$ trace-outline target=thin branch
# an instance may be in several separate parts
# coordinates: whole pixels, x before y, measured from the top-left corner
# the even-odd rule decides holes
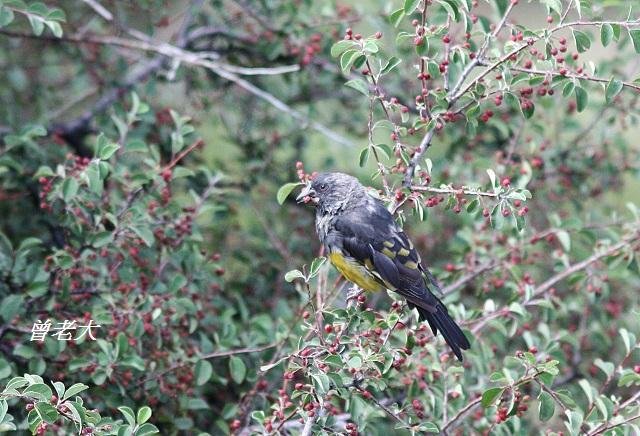
[[[505,192],[497,193],[491,192],[481,191],[474,189],[464,187],[460,188],[449,187],[439,188],[427,186],[412,186],[410,190],[415,191],[428,192],[442,194],[462,195],[481,196],[499,198],[507,194]]]
[[[611,424],[602,428],[597,428],[592,432],[588,433],[588,436],[595,436],[603,433],[609,430],[622,425],[627,424],[638,419],[640,419],[640,414],[637,414],[627,418],[620,422],[615,424]]]
[[[483,397],[479,396],[470,402],[464,407],[458,411],[458,413],[454,416],[442,426],[441,432],[444,433],[450,427],[478,405],[479,405]]]
[[[511,70],[535,75],[550,76],[561,76],[562,74],[556,71],[546,71],[534,69],[530,69],[516,66],[509,66]],[[608,83],[610,79],[583,74],[579,74],[566,73],[564,76],[568,78],[578,79],[602,83]],[[636,91],[640,91],[640,85],[634,83],[622,81],[622,85],[626,87],[630,88]]]
[[[94,0],[81,0],[96,12],[96,13],[104,19],[109,22],[113,21],[113,14],[100,4],[98,1]]]
[[[246,354],[264,351],[276,347],[279,343],[272,343],[258,347],[234,349],[208,353],[200,356],[199,360],[213,359],[215,358],[226,357],[241,354]],[[183,367],[195,364],[195,362],[189,361],[178,363],[166,369],[150,376],[136,383],[136,387],[142,385],[149,381],[160,378],[169,373]]]
[[[325,414],[325,411],[324,404],[321,404],[319,410],[311,417],[305,422],[305,425],[300,434],[300,436],[309,436],[312,434],[312,430],[313,426],[317,420]]]
[[[580,262],[574,264],[550,278],[537,287],[535,289],[530,299],[524,303],[529,306],[535,302],[532,299],[543,295],[559,282],[567,278],[573,274],[586,268],[590,265],[604,258],[612,255],[631,243],[640,239],[640,233],[637,232],[625,238],[617,243],[598,253],[594,254],[588,258]]]
[[[165,166],[161,169],[160,173],[170,170],[176,165],[185,157],[197,148],[202,146],[205,142],[201,139],[197,139],[197,140],[185,149],[179,153]]]
[[[111,36],[87,36],[69,35],[58,38],[42,37],[24,33],[17,33],[0,29],[0,34],[16,37],[42,39],[83,44],[96,44],[118,46],[130,49],[156,53],[183,63],[207,68],[215,74],[237,85],[307,126],[317,131],[333,141],[346,146],[353,146],[351,141],[320,123],[309,118],[269,93],[240,77],[235,73],[224,68],[224,64],[203,57],[197,53],[184,50],[177,46],[166,43],[153,41],[147,36],[138,32],[133,33],[140,39],[130,39]],[[112,96],[104,98],[104,102],[87,114],[79,121],[81,125],[85,125],[88,119],[93,118],[94,114],[102,111],[114,101]],[[158,64],[146,69],[145,77],[160,66],[165,59],[155,60]],[[130,88],[141,79],[137,78],[129,83]],[[118,94],[122,91],[117,89],[110,94]]]
[[[467,65],[453,88],[449,94],[449,98],[452,99],[457,93],[464,82],[473,69],[482,62],[491,40],[497,36],[504,26],[508,17],[514,6],[514,3],[510,2],[501,20],[492,33],[486,37],[475,58]]]
[[[251,76],[256,75],[279,75],[287,73],[296,72],[300,71],[300,65],[297,64],[293,65],[289,65],[273,67],[246,67],[236,66],[231,64],[225,63],[220,63],[220,66],[226,70],[240,75],[247,75]]]
[[[443,295],[447,295],[462,287],[468,283],[484,273],[484,272],[489,271],[499,266],[502,262],[495,261],[491,261],[481,265],[476,269],[469,273],[463,276],[451,284],[443,288],[442,291]]]

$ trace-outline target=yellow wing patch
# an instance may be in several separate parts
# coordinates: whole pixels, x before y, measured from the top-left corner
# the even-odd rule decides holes
[[[346,279],[367,291],[372,292],[380,291],[386,289],[367,268],[359,263],[357,261],[345,258],[341,253],[336,251],[329,254],[329,258],[331,262]]]

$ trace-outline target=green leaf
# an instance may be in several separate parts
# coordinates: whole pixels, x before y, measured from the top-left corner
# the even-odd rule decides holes
[[[147,406],[144,406],[139,409],[138,408],[137,416],[136,420],[138,425],[144,424],[147,420],[148,421],[152,414],[152,412],[151,408]]]
[[[88,186],[91,191],[97,195],[101,195],[103,191],[103,182],[100,173],[99,164],[96,160],[87,167],[85,173],[87,177],[88,181]]]
[[[237,356],[231,356],[229,363],[229,370],[232,378],[236,384],[240,384],[244,379],[246,375],[247,370],[245,364],[242,359]]]
[[[326,262],[327,258],[325,257],[318,257],[313,260],[310,269],[309,277],[311,278],[316,276],[321,266]]]
[[[492,188],[495,187],[496,187],[496,180],[497,180],[495,172],[491,169],[487,169],[486,171],[490,179]]]
[[[622,82],[613,78],[606,84],[605,90],[605,97],[607,103],[611,103],[617,94],[622,90],[623,86]]]
[[[340,58],[340,66],[343,73],[346,74],[348,73],[352,65],[359,56],[361,56],[361,51],[353,49],[352,50],[348,50],[343,53]]]
[[[573,81],[569,81],[564,84],[562,92],[564,97],[567,97],[573,93],[576,87],[574,82]]]
[[[41,383],[37,383],[29,386],[23,391],[23,395],[34,398],[39,401],[49,401],[52,396],[52,391],[50,387],[45,384]]]
[[[128,424],[132,426],[135,426],[135,416],[133,411],[130,407],[126,406],[121,406],[117,409],[121,412],[125,418]]]
[[[337,57],[345,51],[357,47],[357,43],[352,40],[340,40],[331,46],[330,53],[332,57]]]
[[[491,388],[483,392],[481,402],[482,406],[486,408],[494,404],[496,400],[500,398],[505,388],[498,387],[494,387],[496,388]]]
[[[3,6],[0,6],[0,27],[4,27],[11,23],[14,19],[14,14],[12,10],[7,8]]]
[[[607,47],[611,41],[613,37],[613,29],[611,25],[607,23],[606,23],[601,26],[601,31],[600,35],[602,46]]]
[[[18,314],[22,313],[23,309],[24,295],[12,294],[4,298],[0,304],[0,317],[8,322],[12,320]]]
[[[283,204],[286,199],[295,188],[303,184],[301,183],[286,183],[285,185],[281,186],[277,192],[276,199],[277,197],[277,202],[281,205]]]
[[[159,434],[160,433],[157,427],[154,425],[150,423],[145,423],[138,428],[134,434],[136,435],[134,436],[144,436],[148,435]]]
[[[396,10],[389,15],[389,21],[393,26],[397,28],[401,22],[405,15],[404,9],[402,8]]]
[[[553,11],[557,13],[557,14],[561,14],[562,12],[562,4],[560,0],[542,0],[542,3],[546,5],[548,11]]]
[[[146,245],[150,247],[154,244],[155,240],[155,236],[154,236],[152,231],[147,227],[135,226],[130,226],[130,229],[144,241]]]
[[[633,29],[635,30],[630,30],[629,33],[631,39],[636,53],[640,53],[640,29]]]
[[[44,25],[43,21],[39,18],[32,15],[27,15],[28,20],[32,28],[33,32],[36,36],[38,36],[42,34],[44,30]]]
[[[403,10],[406,15],[413,13],[415,9],[416,9],[420,2],[420,0],[405,0]]]
[[[586,107],[588,102],[588,95],[586,91],[581,87],[580,86],[576,86],[575,90],[576,104],[578,112],[582,112]]]
[[[43,420],[49,423],[53,423],[57,420],[59,415],[57,409],[50,404],[46,402],[35,402],[35,408]]]
[[[636,374],[635,372],[630,371],[623,374],[618,381],[618,386],[621,387],[626,387],[630,386],[634,384],[639,384],[640,386],[640,374]]]
[[[0,400],[0,424],[2,423],[7,413],[8,409],[8,405],[7,401],[3,399],[4,400]]]
[[[290,282],[291,282],[297,278],[299,278],[306,279],[306,278],[302,272],[296,269],[297,270],[292,270],[287,272],[284,277],[285,281]]]
[[[68,203],[72,199],[76,196],[79,188],[79,184],[77,180],[73,177],[68,177],[63,181],[62,186],[62,193],[64,201]]]
[[[99,152],[99,153],[98,157],[102,160],[107,160],[121,147],[117,144],[115,143],[107,143]]]
[[[394,56],[393,55],[386,63],[382,68],[380,72],[380,76],[386,74],[390,72],[397,66],[402,62],[402,60]]]
[[[196,363],[195,369],[195,373],[196,385],[199,386],[204,385],[211,377],[213,370],[211,363],[206,360],[201,360]]]
[[[370,147],[368,146],[364,148],[360,151],[359,158],[359,165],[360,167],[364,167],[368,161],[370,153]]]
[[[620,334],[624,344],[625,345],[626,353],[630,353],[632,349],[636,347],[636,339],[635,335],[624,328],[621,328],[619,331]]]
[[[595,366],[596,366],[601,369],[606,376],[609,377],[612,375],[615,369],[615,365],[613,363],[604,361],[600,358],[596,358],[594,362]]]
[[[36,430],[38,427],[42,422],[43,421],[38,412],[34,407],[34,409],[30,411],[27,417],[27,421],[29,428],[29,430],[33,433],[31,434],[36,434]]]
[[[553,398],[550,394],[545,391],[540,393],[539,402],[539,419],[544,422],[547,421],[553,417],[555,410],[555,403]]]
[[[468,203],[466,210],[468,213],[472,213],[478,208],[479,204],[479,200],[477,198]]]
[[[432,422],[424,422],[419,425],[418,431],[422,432],[431,433],[440,433],[440,430],[436,424]]]
[[[561,230],[556,232],[556,235],[562,246],[565,252],[569,252],[571,247],[571,241],[570,236],[568,232],[563,230]]]
[[[585,51],[590,48],[591,42],[588,35],[584,32],[572,29],[577,49],[581,53]]]
[[[368,85],[364,80],[360,79],[354,79],[345,83],[345,86],[352,88],[356,90],[366,96],[370,95],[369,94],[369,89]]]
[[[9,377],[12,373],[12,369],[8,362],[3,358],[0,357],[0,380]],[[1,418],[0,422],[2,422]]]
[[[447,13],[455,22],[459,22],[460,20],[460,15],[459,6],[454,3],[454,1],[450,0],[439,0],[439,2],[447,12]]]
[[[376,53],[379,51],[379,47],[377,41],[372,39],[368,39],[364,44],[363,49],[364,52],[369,53]]]
[[[82,383],[76,383],[68,388],[63,398],[62,399],[63,401],[68,399],[89,388],[90,387]]]
[[[56,391],[58,398],[62,399],[64,395],[66,389],[63,383],[58,381],[52,382],[52,383]],[[1,419],[0,421],[1,423]]]
[[[9,381],[5,387],[5,390],[10,389],[19,389],[23,387],[28,385],[29,382],[23,377],[14,377]]]

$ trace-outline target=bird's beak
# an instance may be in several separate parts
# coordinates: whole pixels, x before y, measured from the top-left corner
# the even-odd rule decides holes
[[[316,195],[316,191],[311,187],[311,183],[308,183],[302,190],[298,196],[296,197],[296,201],[299,203],[305,203],[312,202],[317,204],[318,197],[317,199]]]

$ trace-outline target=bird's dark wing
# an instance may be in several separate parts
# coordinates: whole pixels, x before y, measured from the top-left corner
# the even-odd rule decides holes
[[[434,333],[441,331],[446,341],[460,360],[462,359],[460,349],[468,349],[470,345],[464,334],[450,316],[445,306],[429,289],[425,280],[425,275],[431,284],[435,284],[435,280],[427,270],[422,267],[420,257],[410,240],[394,221],[392,216],[381,203],[373,201],[366,206],[348,211],[335,218],[334,229],[339,234],[344,252],[363,265],[389,288],[406,298],[410,305],[417,308],[421,319],[426,319]]]

